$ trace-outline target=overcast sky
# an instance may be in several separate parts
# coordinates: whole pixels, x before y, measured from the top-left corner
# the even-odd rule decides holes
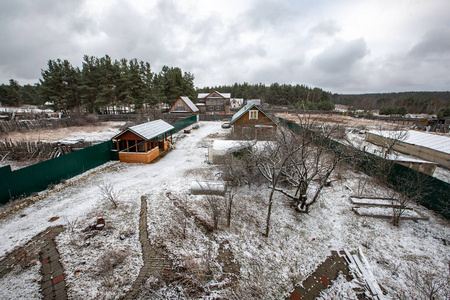
[[[355,93],[413,91],[450,91],[450,0],[297,0],[283,1],[261,0],[228,0],[224,1],[204,0],[151,0],[90,0],[0,0],[0,83],[7,83],[11,77],[23,84],[39,82],[41,69],[46,69],[48,59],[67,59],[75,66],[80,66],[84,55],[101,57],[107,54],[114,59],[135,58],[150,63],[154,72],[159,72],[163,65],[176,66],[195,75],[195,85],[199,87],[232,84],[236,82],[305,84],[311,87],[319,87],[334,93]]]

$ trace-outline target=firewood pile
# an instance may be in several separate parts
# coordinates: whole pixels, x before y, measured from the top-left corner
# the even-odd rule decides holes
[[[91,144],[83,141],[75,144],[67,144],[60,142],[50,143],[46,143],[38,141],[19,141],[5,140],[4,142],[0,141],[0,161],[5,159],[17,161],[23,161],[35,159],[39,161],[43,161],[49,159],[58,157],[65,154],[73,152],[76,149],[85,148]]]

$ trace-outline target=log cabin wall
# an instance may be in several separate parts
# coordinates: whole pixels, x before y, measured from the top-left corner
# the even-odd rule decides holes
[[[159,156],[159,148],[157,147],[152,150],[146,153],[138,153],[128,152],[130,153],[124,152],[119,152],[119,159],[121,162],[134,163],[148,163],[152,161]]]
[[[263,113],[257,109],[251,109],[244,114],[238,119],[233,123],[233,128],[234,132],[239,134],[245,131],[251,130],[255,131],[253,135],[257,137],[262,135],[275,134],[277,129],[277,125]],[[258,118],[250,118],[250,113],[254,114],[255,110]]]

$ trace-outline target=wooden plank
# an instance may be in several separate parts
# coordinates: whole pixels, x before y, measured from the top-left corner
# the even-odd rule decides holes
[[[400,203],[395,199],[389,198],[385,198],[365,197],[356,197],[350,196],[350,200],[352,204],[365,206],[369,206],[390,207],[400,207]],[[364,199],[366,199],[369,201],[364,201]],[[374,200],[373,202],[369,200]]]
[[[383,294],[381,289],[376,281],[376,280],[370,268],[369,262],[368,261],[365,256],[360,247],[359,246],[358,253],[361,257],[361,261],[364,265],[368,266],[367,267],[366,271],[369,273],[370,279],[373,279],[373,282],[370,282],[371,284],[375,289],[375,291],[379,299],[384,299]]]
[[[367,271],[357,255],[352,255],[353,260],[355,261],[356,265],[360,271],[364,278],[373,296],[378,296],[377,290],[370,279],[371,277],[369,272]]]
[[[393,216],[392,211],[386,212],[386,214],[373,214],[365,212],[361,212],[360,209],[366,208],[364,207],[352,207],[352,209],[357,215],[362,216],[377,218],[384,219],[392,219]],[[412,216],[402,215],[399,220],[429,220],[429,217],[427,217],[421,214],[416,210],[412,209],[405,209],[414,213],[418,216]]]

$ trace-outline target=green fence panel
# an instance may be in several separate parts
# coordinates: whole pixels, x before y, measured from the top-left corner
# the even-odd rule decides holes
[[[118,152],[112,150],[112,145],[111,140],[103,143],[96,145],[49,160],[14,171],[8,166],[0,168],[0,206],[6,203],[11,199],[20,196],[27,196],[33,193],[46,189],[49,185],[59,183],[61,180],[70,178],[112,160],[118,160]],[[197,122],[199,117],[195,115],[171,124],[175,127],[173,133],[177,132]]]
[[[1,177],[0,186],[0,204],[5,204],[12,198],[23,195],[26,196],[39,191],[46,189],[49,185],[59,183],[61,180],[70,178],[107,162],[111,160],[111,155],[112,143],[108,141],[52,159],[17,170],[11,172],[3,171],[3,167],[0,173]]]
[[[195,115],[193,116],[192,116],[176,122],[172,124],[170,124],[176,128],[173,131],[173,133],[175,133],[197,122],[198,115]]]
[[[416,190],[421,199],[420,204],[440,214],[447,219],[450,219],[450,184],[427,174],[421,173],[400,164],[393,164],[387,177],[388,184],[398,191],[402,191],[406,180],[410,180],[413,182],[422,182],[423,184],[415,186],[411,184],[411,188]],[[357,162],[360,168],[367,174],[374,177],[379,176],[378,171],[381,166],[386,165],[384,159],[373,154],[367,153],[348,145],[346,145],[334,140],[329,139],[325,145],[337,154],[348,153],[354,153],[358,158]],[[302,129],[300,125],[279,117],[280,122],[294,132],[301,132]]]
[[[3,204],[2,199],[8,199],[10,198],[10,194],[7,188],[11,183],[11,169],[9,165],[0,168],[0,204]]]

